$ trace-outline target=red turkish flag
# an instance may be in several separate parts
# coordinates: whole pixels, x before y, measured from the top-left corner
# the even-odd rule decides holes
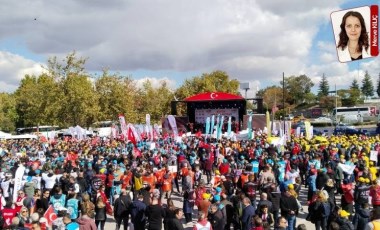
[[[130,140],[135,146],[136,144],[136,139],[133,132],[131,128],[129,126],[128,131],[128,140]]]
[[[47,225],[52,226],[52,222],[56,219],[57,219],[57,215],[55,214],[54,209],[52,205],[50,205],[48,209],[46,211],[44,215],[44,219],[45,217],[47,221]]]

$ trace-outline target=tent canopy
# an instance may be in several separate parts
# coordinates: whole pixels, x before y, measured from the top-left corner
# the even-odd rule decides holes
[[[208,101],[218,101],[237,100],[245,100],[244,98],[238,95],[222,92],[205,92],[207,93],[202,93],[192,96],[191,96],[183,100],[187,102]]]

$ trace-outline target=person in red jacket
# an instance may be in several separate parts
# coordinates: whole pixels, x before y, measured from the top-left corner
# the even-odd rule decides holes
[[[12,223],[12,219],[17,215],[17,211],[10,206],[12,206],[12,202],[11,201],[7,201],[5,206],[3,210],[2,211],[2,216],[5,222],[4,227],[10,226]]]
[[[380,207],[380,180],[376,180],[376,184],[371,187],[370,192],[371,199],[371,203],[374,209],[378,207]]]
[[[227,175],[229,172],[230,166],[227,159],[223,159],[223,163],[219,166],[219,171],[221,175]]]

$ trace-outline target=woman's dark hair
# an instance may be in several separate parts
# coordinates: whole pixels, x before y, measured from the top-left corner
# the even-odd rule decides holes
[[[349,11],[343,16],[342,21],[340,25],[341,31],[339,35],[339,42],[337,47],[340,48],[345,49],[349,40],[348,35],[347,37],[346,27],[345,29],[346,19],[350,16],[352,16],[358,18],[360,22],[361,26],[361,33],[359,38],[358,47],[358,52],[361,52],[363,47],[367,50],[368,50],[369,44],[369,40],[363,16],[358,12],[354,11]]]

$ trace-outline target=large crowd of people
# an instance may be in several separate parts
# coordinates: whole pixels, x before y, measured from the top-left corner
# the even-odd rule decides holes
[[[94,137],[82,140],[66,137],[45,142],[38,140],[1,140],[0,145],[1,164],[0,221],[1,229],[74,229],[103,230],[110,215],[114,218],[117,230],[123,226],[126,230],[130,224],[137,230],[150,229],[180,230],[189,225],[195,230],[226,230],[231,228],[239,230],[282,229],[307,229],[304,224],[297,225],[296,218],[300,213],[305,214],[307,220],[314,224],[316,229],[380,229],[380,181],[378,177],[378,153],[380,149],[380,137],[348,136],[314,137],[309,140],[304,137],[293,137],[284,145],[274,146],[264,132],[250,140],[233,141],[223,138],[219,140],[202,136],[185,136],[180,140],[169,135],[161,136],[153,140],[144,139],[136,144],[123,140]],[[299,197],[302,186],[307,187],[307,210],[303,210]],[[180,198],[181,207],[175,205],[173,194]]]

